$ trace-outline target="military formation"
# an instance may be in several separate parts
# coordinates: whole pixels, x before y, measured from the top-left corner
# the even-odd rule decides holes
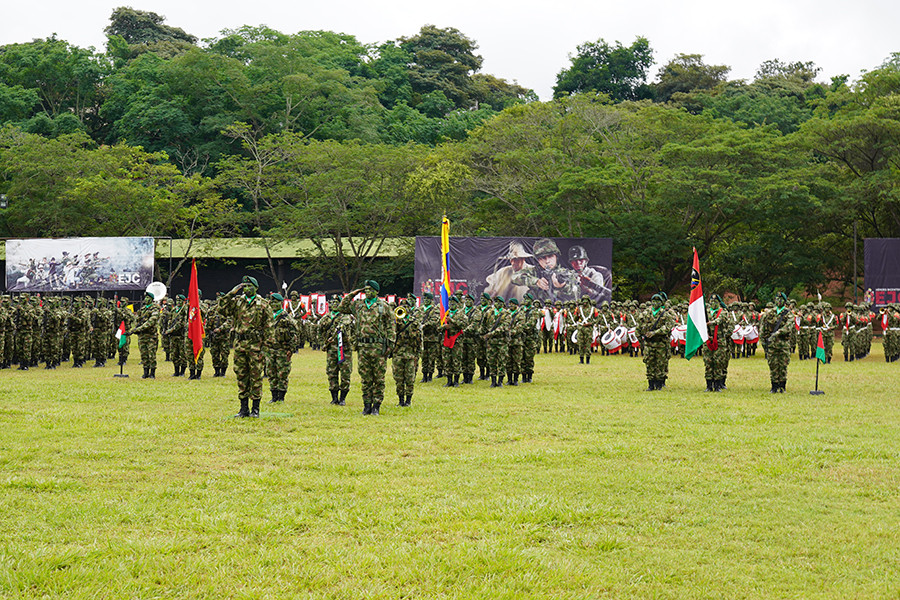
[[[650,392],[666,387],[670,358],[684,356],[687,303],[673,303],[662,291],[644,303],[599,301],[584,293],[578,301],[553,299],[570,282],[554,275],[554,248],[536,248],[545,266],[513,276],[515,281],[529,287],[523,298],[457,293],[450,296],[447,310],[443,312],[432,294],[402,297],[394,306],[379,297],[380,286],[373,280],[348,294],[331,296],[327,311],[319,317],[301,303],[297,294],[260,296],[255,278],[247,277],[232,290],[200,303],[205,329],[204,349],[195,358],[188,330],[188,307],[184,295],[159,301],[148,292],[139,303],[90,295],[39,296],[26,293],[0,296],[0,368],[53,369],[71,361],[71,367],[104,367],[109,360],[122,367],[128,362],[131,338],[136,336],[144,379],[156,379],[159,348],[173,367],[172,376],[201,379],[208,350],[215,378],[227,375],[230,356],[238,383],[239,417],[258,417],[264,379],[268,379],[272,404],[286,400],[293,354],[307,344],[325,355],[325,369],[332,405],[345,406],[351,386],[355,353],[365,416],[379,414],[385,395],[387,366],[389,362],[399,407],[411,407],[416,385],[431,383],[436,375],[448,389],[487,380],[493,388],[533,382],[536,354],[555,352],[577,356],[582,365],[599,356],[642,357]],[[870,305],[846,303],[842,312],[833,312],[829,302],[798,304],[781,292],[760,311],[750,302],[727,303],[715,293],[707,299],[707,341],[699,352],[705,367],[706,392],[725,391],[730,361],[753,356],[760,345],[770,368],[771,393],[785,392],[790,358],[815,359],[820,333],[826,362],[831,362],[837,336],[846,362],[858,361],[869,355],[876,330],[882,331],[885,361],[900,360],[900,305],[891,305],[874,312]],[[532,291],[546,292],[538,299]]]

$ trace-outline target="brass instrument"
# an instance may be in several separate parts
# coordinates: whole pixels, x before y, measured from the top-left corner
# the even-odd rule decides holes
[[[408,315],[408,312],[405,306],[399,306],[394,310],[394,315],[396,320],[405,320]]]

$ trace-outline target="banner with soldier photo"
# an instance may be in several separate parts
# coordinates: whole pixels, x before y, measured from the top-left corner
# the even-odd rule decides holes
[[[462,290],[478,297],[482,292],[520,300],[529,292],[537,299],[547,302],[577,300],[586,294],[595,302],[611,301],[611,288],[612,238],[450,237],[449,270],[452,291]],[[416,237],[415,252],[414,290],[417,297],[428,291],[437,295],[441,280],[441,252],[440,237]]]
[[[864,253],[865,283],[866,290],[865,301],[873,303],[877,307],[883,307],[889,304],[900,303],[900,238],[870,238],[864,240]]]
[[[80,238],[7,240],[6,245],[6,289],[10,291],[33,292],[63,292],[144,290],[153,280],[155,246],[153,237],[126,237],[122,238]]]

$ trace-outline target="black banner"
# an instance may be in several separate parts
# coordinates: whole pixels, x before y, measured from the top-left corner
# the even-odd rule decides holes
[[[864,240],[864,256],[865,284],[866,290],[865,299],[872,302],[876,307],[882,307],[889,304],[900,303],[900,238],[869,238]]]
[[[520,300],[528,291],[536,298],[546,302],[577,300],[586,295],[596,302],[611,301],[611,288],[612,238],[519,238],[497,237],[450,237],[449,271],[452,292],[461,289],[478,297],[482,292]],[[416,237],[414,291],[417,296],[428,290],[438,297],[442,274],[440,237]]]

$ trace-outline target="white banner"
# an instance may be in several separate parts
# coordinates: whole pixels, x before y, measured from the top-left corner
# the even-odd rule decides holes
[[[39,292],[125,290],[144,290],[153,281],[155,244],[153,237],[133,237],[129,238],[76,238],[7,240],[6,245],[6,287],[8,291]]]

